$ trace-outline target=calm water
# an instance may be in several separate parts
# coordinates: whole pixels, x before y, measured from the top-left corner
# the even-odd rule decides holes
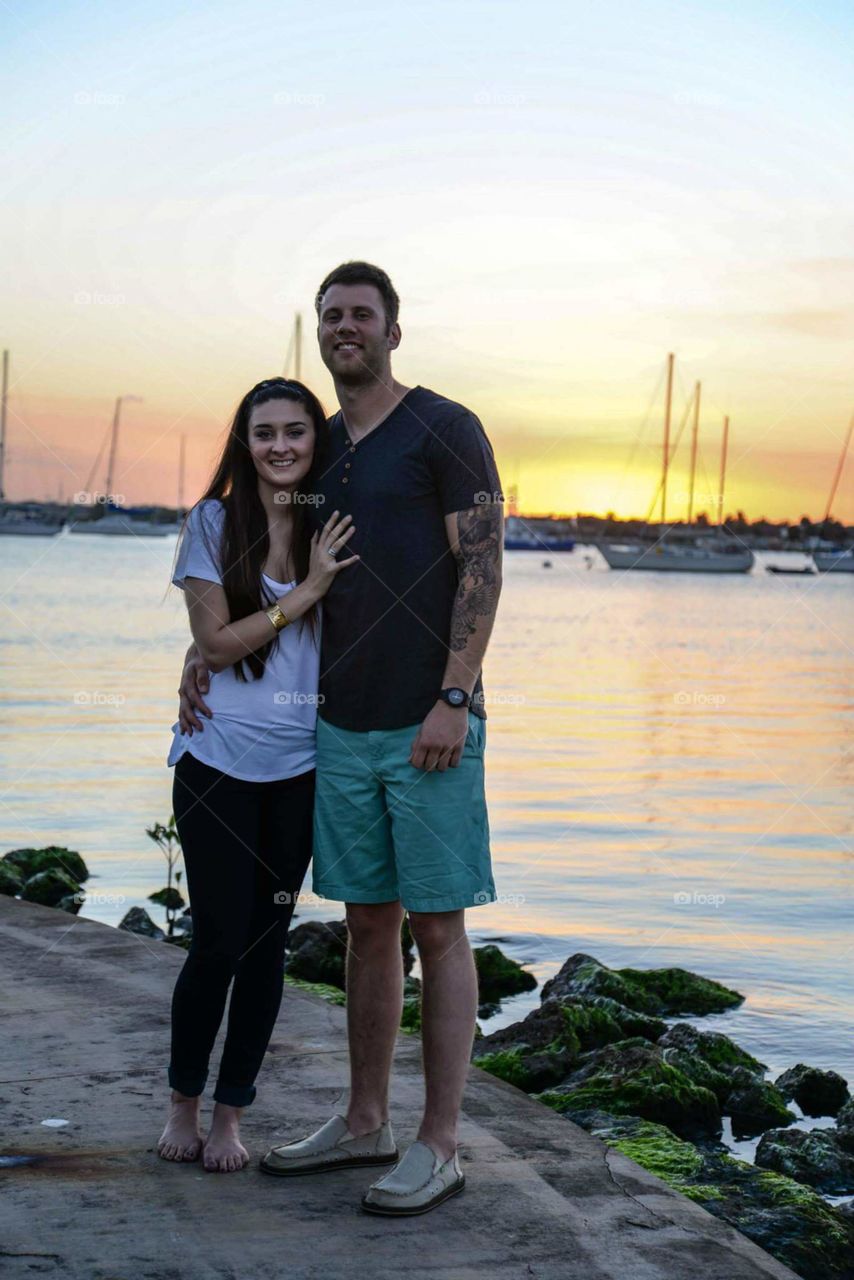
[[[608,571],[595,552],[583,549],[553,556],[549,571],[538,554],[509,553],[503,602],[485,673],[490,706],[488,784],[499,903],[468,913],[475,938],[496,940],[546,980],[573,951],[586,950],[610,965],[685,965],[733,986],[748,997],[741,1009],[706,1023],[728,1032],[777,1072],[803,1058],[854,1080],[852,882],[854,578],[774,578],[758,566],[751,576],[717,579]],[[3,828],[1,849],[55,842],[80,850],[94,872],[84,914],[113,924],[163,882],[161,857],[143,830],[170,813],[170,774],[165,765],[187,623],[179,592],[165,595],[175,539],[103,539],[64,535],[54,540],[1,538]],[[489,1028],[517,1019],[539,999],[537,994],[508,1002]],[[339,903],[301,906],[301,918],[341,918]]]

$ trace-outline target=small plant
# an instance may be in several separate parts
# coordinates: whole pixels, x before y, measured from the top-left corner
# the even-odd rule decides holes
[[[178,888],[184,872],[175,868],[181,854],[180,838],[177,831],[173,814],[166,825],[157,822],[151,827],[146,829],[146,833],[162,852],[167,862],[167,886],[149,895],[148,900],[164,907],[166,914],[167,937],[173,937],[176,915],[186,904]]]

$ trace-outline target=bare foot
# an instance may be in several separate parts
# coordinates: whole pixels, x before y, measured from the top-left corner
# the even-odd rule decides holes
[[[213,1172],[229,1172],[241,1170],[249,1163],[249,1154],[240,1141],[239,1120],[243,1108],[232,1107],[221,1103],[216,1103],[211,1127],[203,1147],[203,1163],[205,1170]]]
[[[200,1099],[196,1097],[190,1098],[173,1091],[169,1118],[157,1145],[158,1155],[164,1159],[174,1161],[194,1161],[198,1159],[203,1145],[203,1138],[199,1125],[199,1113]]]

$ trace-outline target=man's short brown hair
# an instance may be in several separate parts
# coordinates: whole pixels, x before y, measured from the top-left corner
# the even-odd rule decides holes
[[[398,321],[399,307],[399,297],[387,273],[380,268],[363,261],[349,261],[338,266],[325,277],[316,295],[315,306],[319,318],[324,294],[335,284],[349,285],[362,284],[373,285],[379,292],[383,301],[387,331]]]

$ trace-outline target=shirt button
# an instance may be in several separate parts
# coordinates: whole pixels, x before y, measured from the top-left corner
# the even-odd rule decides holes
[[[347,478],[346,476],[342,478],[342,484],[347,484],[348,482],[348,476]]]
[[[350,451],[351,453],[355,453],[355,446],[350,445]]]
[[[346,469],[349,469],[351,465],[350,462],[348,462],[344,464]]]

